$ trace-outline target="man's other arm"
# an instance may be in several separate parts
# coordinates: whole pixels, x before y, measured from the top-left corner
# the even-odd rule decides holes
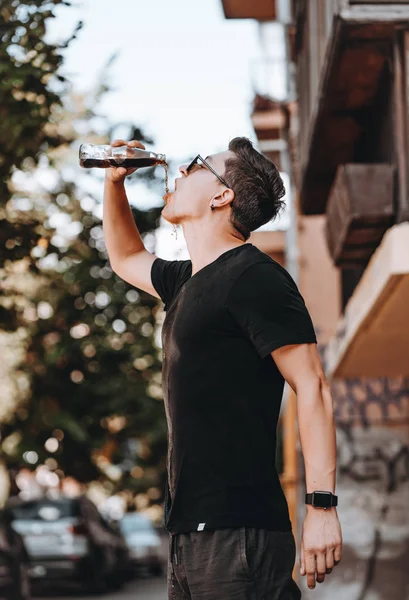
[[[317,490],[335,492],[336,464],[336,438],[331,391],[323,370],[316,344],[299,344],[284,346],[272,352],[272,357],[284,378],[297,395],[297,407],[299,431],[305,467],[307,494]],[[326,510],[307,505],[302,537],[300,559],[300,573],[307,576],[307,586],[314,589],[316,581],[320,583],[324,581],[325,577],[341,559],[342,543],[341,530],[335,506]]]

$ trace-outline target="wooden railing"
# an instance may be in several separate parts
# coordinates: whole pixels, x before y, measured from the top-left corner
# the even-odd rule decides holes
[[[383,22],[401,21],[399,28],[404,26],[409,4],[409,0],[394,0],[390,2],[383,0],[293,0],[294,16],[296,28],[295,50],[297,65],[297,76],[299,105],[300,147],[299,158],[301,169],[305,166],[309,145],[311,130],[315,115],[319,108],[320,100],[320,92],[325,93],[325,65],[331,59],[334,41],[345,18],[352,21],[359,15],[359,23]],[[372,35],[377,35],[375,27]]]
[[[342,0],[297,0],[295,4],[295,16],[297,27],[296,45],[297,61],[297,70],[299,101],[300,131],[300,161],[303,165],[307,149],[309,130],[312,115],[317,106],[319,84],[327,50],[333,27],[334,19],[341,8]]]

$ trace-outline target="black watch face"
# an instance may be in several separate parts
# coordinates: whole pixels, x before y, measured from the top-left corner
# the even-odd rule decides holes
[[[313,497],[313,505],[319,508],[330,508],[331,506],[331,493],[327,492],[314,492]]]

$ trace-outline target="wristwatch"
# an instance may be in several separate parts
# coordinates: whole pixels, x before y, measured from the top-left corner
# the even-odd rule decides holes
[[[337,506],[338,502],[338,497],[330,492],[324,491],[315,491],[305,495],[305,503],[313,506],[317,508],[321,508],[326,509]]]

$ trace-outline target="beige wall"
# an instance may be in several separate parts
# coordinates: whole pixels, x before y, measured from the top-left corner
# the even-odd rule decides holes
[[[409,451],[408,409],[409,405],[409,377],[391,379],[331,379],[337,433],[337,492],[339,496],[339,516],[343,532],[343,560],[324,584],[313,591],[308,590],[304,577],[298,580],[304,600],[364,600],[408,599],[409,579],[407,566],[409,559],[409,480],[407,466]],[[326,247],[324,231],[325,216],[299,216],[299,261],[300,267],[299,286],[311,314],[322,349],[334,334],[341,314],[340,297],[340,281],[338,271],[332,264]],[[304,483],[303,461],[299,460],[298,514],[296,529],[299,541],[305,512],[303,497],[305,490]]]
[[[308,308],[315,327],[319,344],[326,344],[335,332],[338,320],[341,314],[341,294],[339,270],[332,264],[327,247],[325,237],[325,216],[299,216],[298,222],[299,236],[299,288]]]
[[[286,234],[285,231],[265,231],[261,232],[256,232],[252,233],[248,241],[259,248],[263,252],[269,255],[283,266],[285,265],[285,250],[286,242],[285,238]]]

